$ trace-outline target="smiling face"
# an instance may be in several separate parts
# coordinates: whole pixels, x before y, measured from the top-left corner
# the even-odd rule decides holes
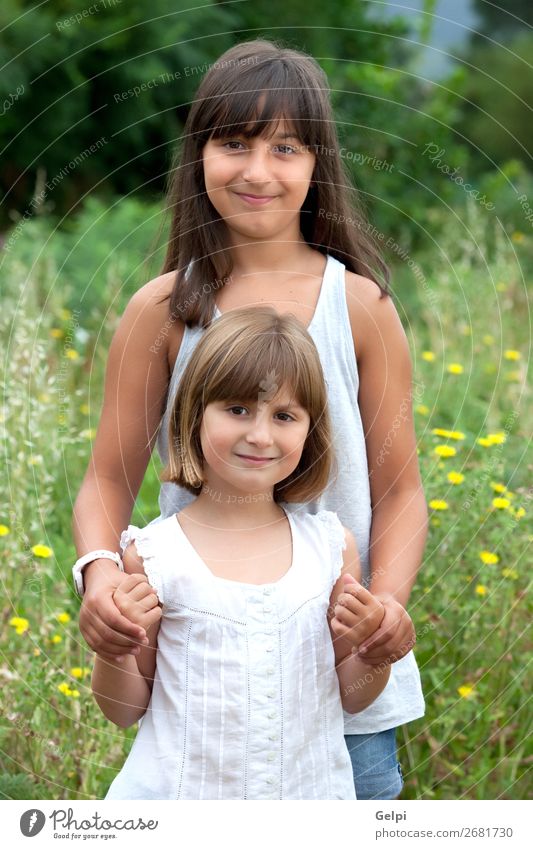
[[[297,137],[289,122],[282,119],[276,125],[271,137],[259,136],[248,138],[238,133],[224,138],[210,139],[203,148],[204,181],[209,199],[228,227],[234,242],[257,239],[263,240],[276,238],[285,241],[298,241],[300,232],[300,210],[307,196],[316,159],[315,154],[305,147]]]
[[[200,438],[204,460],[204,471],[206,482],[211,488],[231,494],[272,493],[274,485],[288,477],[298,465],[309,429],[310,415],[291,395],[287,388],[283,387],[272,400],[261,400],[243,402],[235,399],[210,403],[205,407],[200,430]]]

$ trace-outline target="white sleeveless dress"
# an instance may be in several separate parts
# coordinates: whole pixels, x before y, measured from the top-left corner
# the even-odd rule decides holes
[[[369,546],[372,515],[367,457],[363,427],[358,402],[359,379],[346,299],[345,266],[329,254],[327,261],[318,302],[308,330],[318,350],[327,386],[333,432],[333,440],[338,468],[332,475],[327,488],[317,500],[303,504],[283,503],[283,507],[293,515],[314,514],[323,509],[336,512],[344,526],[351,530],[356,539],[362,564],[363,583],[369,584]],[[355,715],[345,714],[345,734],[373,733],[396,727],[424,715],[424,704],[419,673],[413,651],[392,665],[389,681],[384,691],[367,709]],[[192,328],[186,327],[169,385],[166,409],[159,432],[157,446],[163,464],[168,461],[168,426],[171,408],[180,378],[193,350],[205,331],[199,326]],[[172,483],[163,483],[160,490],[159,505],[161,514],[154,523],[180,511],[195,498],[191,492]],[[220,312],[216,309],[215,318],[220,317]]]
[[[325,510],[315,514],[288,515],[292,537],[292,566],[276,583],[253,585],[215,577],[188,540],[175,515],[141,529],[130,525],[121,537],[122,550],[134,539],[147,576],[164,606],[158,640],[157,664],[151,700],[124,766],[111,784],[105,799],[323,799],[355,799],[353,771],[344,737],[343,714],[333,648],[326,615],[332,589],[341,572],[344,530],[336,515]]]

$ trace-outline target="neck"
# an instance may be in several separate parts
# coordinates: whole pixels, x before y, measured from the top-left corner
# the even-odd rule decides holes
[[[244,277],[257,274],[271,274],[281,271],[285,273],[289,271],[301,269],[301,262],[307,260],[309,255],[313,250],[305,241],[300,234],[295,240],[284,240],[252,241],[248,239],[242,243],[233,241],[231,248],[231,255],[233,262],[233,275]]]
[[[242,491],[230,491],[205,484],[194,502],[185,508],[186,514],[190,517],[212,527],[239,530],[250,530],[277,521],[285,513],[274,500],[272,491],[249,493]]]

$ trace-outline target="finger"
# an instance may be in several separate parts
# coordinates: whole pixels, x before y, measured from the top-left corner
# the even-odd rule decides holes
[[[343,623],[338,620],[337,617],[332,617],[330,624],[336,638],[341,638],[346,636],[351,630],[351,628],[346,627]]]
[[[132,639],[146,636],[143,628],[136,625],[120,613],[112,598],[107,600],[97,608],[97,613],[101,620],[113,633],[116,637],[121,639],[129,637]]]
[[[364,616],[367,609],[365,605],[361,602],[357,596],[346,594],[348,593],[341,593],[338,597],[337,604],[358,614]]]
[[[416,640],[412,639],[408,639],[403,641],[400,645],[394,640],[362,653],[361,660],[370,661],[374,662],[388,657],[393,663],[406,655],[414,647]]]
[[[357,584],[347,584],[344,588],[344,594],[349,594],[357,598],[364,605],[373,604],[376,600],[372,594],[364,586]]]
[[[151,610],[143,616],[143,623],[146,629],[150,628],[154,624],[158,622],[161,619],[162,613],[161,609],[158,605]]]
[[[338,606],[335,610],[335,616],[342,624],[348,628],[353,628],[362,621],[362,617],[342,606]]]
[[[361,645],[360,650],[366,650],[368,651],[383,646],[387,641],[392,640],[395,636],[399,626],[397,622],[391,626],[381,627],[365,641]]]

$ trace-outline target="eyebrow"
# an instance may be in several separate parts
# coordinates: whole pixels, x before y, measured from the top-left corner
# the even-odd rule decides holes
[[[285,133],[281,134],[276,134],[272,137],[273,139],[282,140],[292,139],[296,141],[300,141],[300,140],[299,136],[298,136],[293,133]]]

